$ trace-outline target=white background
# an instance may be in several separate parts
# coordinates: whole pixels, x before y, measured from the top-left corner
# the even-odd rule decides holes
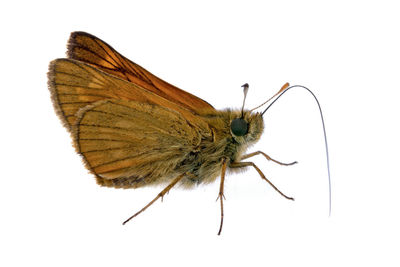
[[[158,1],[100,1],[86,2],[82,1],[14,1],[1,4],[1,143],[1,177],[0,266],[355,266],[399,266],[399,188],[399,86],[398,82],[400,66],[399,11],[395,1],[263,1]],[[64,56],[69,32],[78,30],[86,31],[100,37],[126,56],[162,78],[208,101],[217,108],[240,107],[242,100],[242,83],[250,83],[247,107],[251,108],[270,97],[286,82],[308,86],[319,98],[325,116],[331,163],[332,187],[332,216],[328,217],[327,171],[322,129],[317,106],[311,95],[304,90],[294,89],[279,100],[265,115],[266,129],[261,140],[251,151],[262,150],[280,161],[300,161],[296,166],[282,167],[259,157],[253,159],[271,180],[284,192],[296,198],[295,202],[288,201],[280,196],[251,169],[242,174],[229,176],[226,180],[225,225],[221,236],[216,235],[219,224],[218,182],[189,191],[176,189],[126,226],[120,223],[143,206],[159,192],[161,188],[126,190],[99,187],[84,167],[72,148],[70,138],[54,113],[47,88],[46,72],[49,61]]]

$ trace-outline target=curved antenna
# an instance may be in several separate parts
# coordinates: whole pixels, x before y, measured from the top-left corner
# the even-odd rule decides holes
[[[289,83],[285,83],[281,88],[279,91],[266,101],[260,105],[250,110],[251,111],[255,110],[256,109],[261,107],[270,101],[275,97],[281,93],[286,89],[289,87]]]
[[[281,96],[289,90],[296,87],[305,89],[306,90],[313,96],[317,103],[319,108],[322,123],[324,136],[326,152],[327,166],[328,175],[329,195],[329,217],[331,214],[331,197],[332,199],[331,192],[331,184],[330,171],[329,156],[327,139],[325,125],[321,107],[319,102],[317,98],[311,90],[304,86],[300,85],[294,85],[284,89],[284,90],[266,109],[260,114],[263,115]]]

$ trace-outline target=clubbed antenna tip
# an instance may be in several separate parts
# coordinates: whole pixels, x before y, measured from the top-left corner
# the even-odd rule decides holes
[[[247,95],[247,93],[249,89],[249,84],[247,83],[244,84],[240,87],[243,87],[244,97],[241,111],[241,115],[242,119],[244,115],[243,111],[244,113],[244,108],[245,102]]]

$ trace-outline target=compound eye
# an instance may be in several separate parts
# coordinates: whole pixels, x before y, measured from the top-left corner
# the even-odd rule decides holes
[[[248,124],[245,120],[241,118],[236,118],[238,119],[234,119],[231,123],[231,130],[234,135],[239,136],[244,136],[248,131]]]

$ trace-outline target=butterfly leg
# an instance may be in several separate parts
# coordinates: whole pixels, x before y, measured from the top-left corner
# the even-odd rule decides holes
[[[221,174],[220,186],[219,193],[217,199],[217,200],[219,199],[220,200],[221,210],[221,219],[218,235],[220,235],[222,230],[224,213],[223,208],[223,199],[225,199],[224,192],[224,185],[225,175],[227,164],[227,160],[225,159],[224,158],[223,162]]]
[[[272,182],[268,180],[260,169],[252,162],[238,162],[236,163],[231,163],[230,168],[237,168],[250,167],[248,166],[254,167],[259,174],[263,180],[267,181],[277,192],[287,199],[292,200],[295,198],[289,197],[280,191]]]
[[[271,157],[264,153],[265,152],[259,151],[255,151],[257,152],[250,153],[242,156],[241,159],[241,160],[249,158],[260,154],[262,155],[268,160],[272,161],[276,163],[284,166],[288,166],[293,165],[297,163],[297,161],[296,161],[289,163],[283,163],[271,158]]]
[[[166,187],[151,201],[144,207],[139,211],[133,215],[123,222],[123,226],[125,224],[138,215],[144,211],[150,206],[157,200],[161,197],[162,199],[164,195],[169,192],[170,189],[174,186],[184,177],[186,173],[185,173],[183,174],[182,174],[177,177]]]

